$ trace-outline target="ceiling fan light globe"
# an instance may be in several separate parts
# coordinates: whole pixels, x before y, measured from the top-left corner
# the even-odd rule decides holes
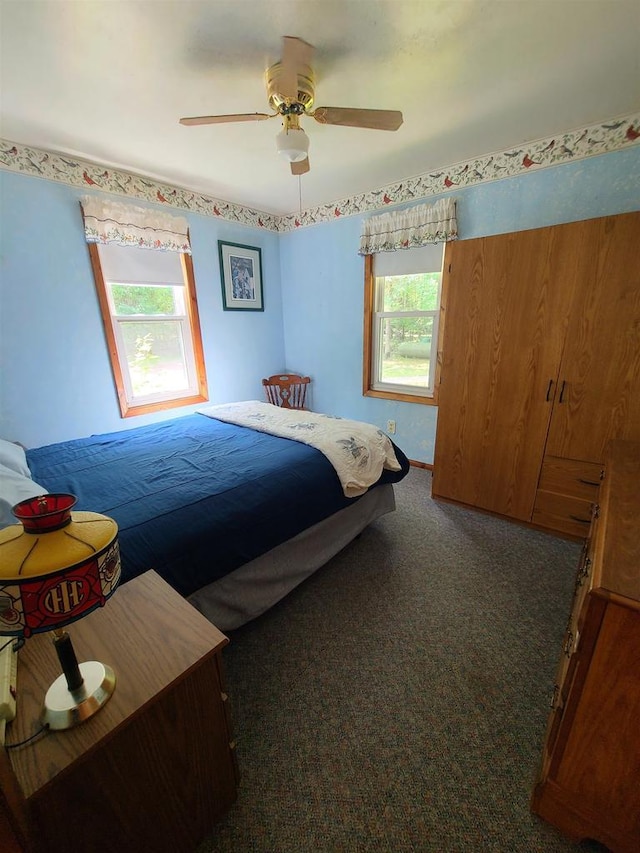
[[[276,144],[278,153],[282,155],[290,162],[298,162],[307,158],[309,146],[309,139],[304,130],[297,128],[292,129],[283,130],[276,136]]]

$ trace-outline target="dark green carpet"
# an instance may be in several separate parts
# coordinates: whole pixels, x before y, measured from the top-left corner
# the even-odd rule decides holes
[[[233,633],[225,657],[242,777],[238,800],[199,852],[395,851],[549,853],[603,849],[592,843],[575,846],[529,812],[529,799],[539,759],[562,636],[570,606],[580,545],[430,499],[431,473],[415,468],[396,489],[398,511],[371,525],[362,536],[266,615]]]

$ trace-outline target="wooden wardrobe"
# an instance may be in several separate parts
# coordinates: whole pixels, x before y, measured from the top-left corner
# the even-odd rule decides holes
[[[432,494],[574,536],[585,536],[589,528],[591,503],[597,498],[605,447],[610,439],[640,439],[640,211],[613,216],[447,244],[443,282],[443,337]]]

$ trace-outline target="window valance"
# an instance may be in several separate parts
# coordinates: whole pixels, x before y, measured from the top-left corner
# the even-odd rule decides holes
[[[163,211],[137,207],[87,195],[81,202],[83,212],[86,238],[88,243],[115,243],[122,246],[130,246],[191,254],[187,220],[183,217],[173,216]]]
[[[359,251],[359,254],[364,255],[422,246],[432,243],[458,239],[455,200],[451,198],[443,198],[432,205],[424,204],[400,211],[392,211],[364,220]]]

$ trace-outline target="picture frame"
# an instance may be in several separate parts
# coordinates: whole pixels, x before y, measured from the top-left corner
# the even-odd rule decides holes
[[[263,284],[261,258],[261,248],[223,241],[218,241],[223,303],[223,310],[228,311],[240,310],[245,311],[264,311]]]

